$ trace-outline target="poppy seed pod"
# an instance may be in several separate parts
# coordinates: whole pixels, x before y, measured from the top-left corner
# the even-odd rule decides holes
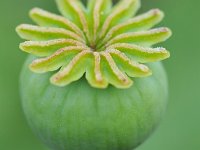
[[[20,44],[20,49],[30,54],[27,59],[22,71],[20,80],[21,86],[21,93],[23,108],[30,126],[43,142],[52,149],[60,150],[131,150],[135,148],[147,138],[157,126],[162,117],[166,107],[168,91],[166,74],[160,61],[169,57],[170,53],[166,49],[161,47],[153,48],[153,45],[164,41],[171,36],[171,30],[165,27],[150,29],[160,22],[164,16],[163,12],[158,9],[151,10],[141,15],[134,17],[140,6],[140,0],[122,0],[114,5],[111,0],[88,0],[86,7],[80,0],[55,0],[62,15],[62,16],[54,14],[36,7],[30,11],[30,18],[39,25],[34,25],[22,24],[15,29],[21,38],[28,40]]]

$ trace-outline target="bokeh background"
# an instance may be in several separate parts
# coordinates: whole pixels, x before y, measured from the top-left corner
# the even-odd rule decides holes
[[[169,27],[173,30],[173,37],[162,45],[169,49],[172,57],[164,62],[169,78],[169,83],[170,95],[168,109],[166,115],[157,131],[141,146],[136,150],[200,150],[200,0],[142,0],[142,6],[141,13],[151,8],[160,8],[166,13],[166,17],[161,25],[165,25]],[[20,100],[18,84],[19,75],[21,67],[27,55],[19,51],[18,45],[22,40],[15,34],[15,27],[21,23],[32,23],[28,17],[28,11],[33,7],[37,6],[53,12],[57,12],[56,7],[53,0],[1,0],[0,5],[0,150],[46,150],[45,146],[35,137],[27,125],[20,104]]]

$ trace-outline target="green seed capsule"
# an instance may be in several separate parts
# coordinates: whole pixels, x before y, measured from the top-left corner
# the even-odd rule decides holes
[[[153,70],[154,74],[148,78],[135,79],[135,84],[128,89],[118,89],[110,85],[107,89],[97,89],[90,86],[84,78],[65,87],[58,87],[53,85],[48,81],[52,73],[42,74],[35,74],[30,71],[27,66],[33,59],[33,57],[29,57],[23,68],[21,75],[21,93],[23,106],[26,116],[31,127],[44,143],[45,143],[51,148],[57,150],[131,150],[143,142],[152,132],[155,129],[164,113],[166,107],[167,93],[167,81],[165,72],[161,63],[153,63],[148,65]]]
[[[154,9],[138,16],[134,17],[140,6],[140,0],[121,0],[115,5],[112,4],[112,0],[88,0],[86,6],[79,0],[56,0],[57,5],[61,15],[54,14],[36,7],[30,11],[30,17],[38,25],[33,25],[23,24],[18,26],[16,30],[20,37],[27,40],[19,45],[21,50],[30,54],[23,68],[20,81],[21,85],[21,93],[23,108],[29,123],[32,128],[38,136],[47,146],[53,150],[132,150],[142,143],[154,130],[162,117],[166,107],[168,92],[166,74],[160,61],[170,57],[170,53],[167,49],[160,47],[156,48],[152,46],[166,40],[172,35],[171,30],[165,27],[151,29],[163,19],[164,13],[158,9]]]

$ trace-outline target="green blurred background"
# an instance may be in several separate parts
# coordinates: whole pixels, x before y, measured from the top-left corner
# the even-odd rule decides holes
[[[141,11],[142,12],[147,11],[148,9],[157,7],[161,9],[166,13],[166,17],[162,24],[170,27],[173,31],[173,37],[162,45],[169,49],[171,53],[171,58],[164,62],[169,78],[169,83],[170,95],[168,109],[165,117],[159,129],[141,146],[136,150],[200,150],[200,45],[200,0],[142,0],[143,5]],[[15,27],[21,23],[32,23],[28,17],[28,11],[33,7],[37,6],[53,12],[57,12],[56,7],[53,0],[1,0],[0,7],[0,89],[0,150],[44,150],[46,149],[33,134],[27,125],[20,105],[20,101],[18,85],[19,73],[26,56],[27,55],[23,53],[18,49],[18,45],[22,40],[15,34]]]

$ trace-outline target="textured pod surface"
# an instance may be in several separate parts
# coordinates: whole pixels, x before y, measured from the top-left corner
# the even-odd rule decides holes
[[[135,79],[135,84],[128,89],[118,89],[110,86],[106,89],[99,89],[93,88],[88,84],[84,78],[65,87],[58,87],[53,85],[49,82],[49,78],[53,73],[39,74],[33,74],[28,68],[28,64],[35,58],[31,56],[26,62],[22,71],[20,82],[21,82],[21,93],[23,106],[25,113],[30,125],[38,136],[51,148],[57,150],[132,150],[144,141],[153,131],[159,122],[165,110],[167,97],[167,81],[165,72],[160,62],[148,64],[154,72],[152,76],[145,78]]]

